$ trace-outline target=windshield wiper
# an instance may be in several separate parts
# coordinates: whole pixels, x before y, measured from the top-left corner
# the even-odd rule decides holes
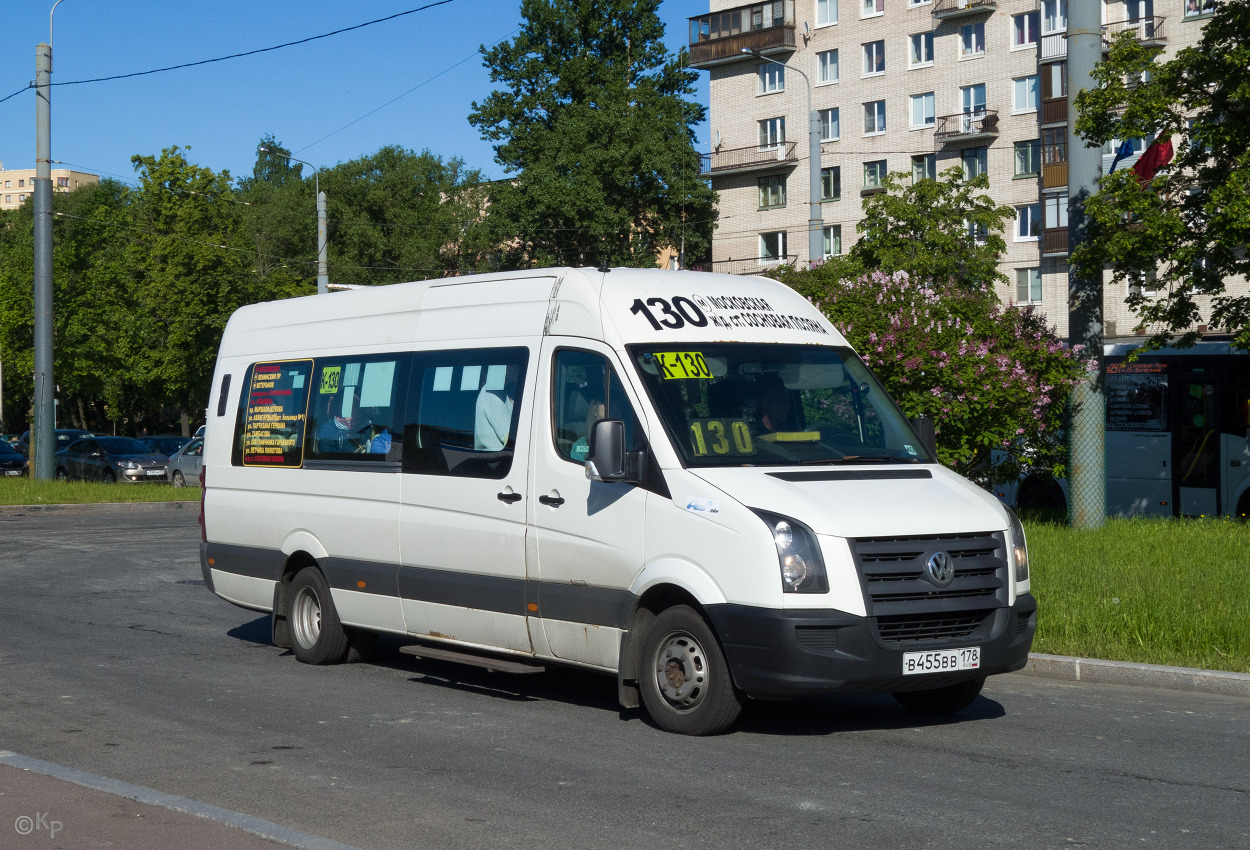
[[[914,463],[918,461],[909,459],[905,459],[887,455],[847,455],[830,461],[832,463],[871,463],[876,462],[899,463]]]

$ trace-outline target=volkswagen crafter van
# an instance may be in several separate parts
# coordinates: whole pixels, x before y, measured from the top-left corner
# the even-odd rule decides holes
[[[623,706],[641,706],[661,728],[687,734],[713,734],[732,725],[745,699],[828,693],[891,693],[910,710],[956,712],[974,701],[987,676],[1024,667],[1037,621],[1021,524],[992,496],[944,467],[839,332],[804,297],[768,279],[661,270],[552,269],[411,283],[260,304],[237,310],[225,330],[213,380],[204,456],[201,561],[207,587],[236,606],[272,614],[273,640],[307,664],[330,664],[368,655],[382,632],[413,639],[406,651],[521,672],[560,662],[616,675]]]

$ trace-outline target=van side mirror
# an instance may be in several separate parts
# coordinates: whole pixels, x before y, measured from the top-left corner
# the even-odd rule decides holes
[[[917,436],[921,443],[935,459],[937,455],[935,426],[933,420],[926,416],[922,415],[911,420],[910,423],[915,431]]]
[[[586,463],[586,474],[588,479],[606,482],[624,481],[626,477],[625,440],[624,421],[609,419],[595,422],[590,433]]]

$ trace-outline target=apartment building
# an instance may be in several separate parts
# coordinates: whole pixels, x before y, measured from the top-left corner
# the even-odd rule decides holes
[[[13,209],[21,206],[33,194],[36,169],[5,170],[0,162],[0,209]],[[66,169],[54,169],[50,172],[54,192],[68,192],[81,186],[100,183],[99,175],[90,174]]]
[[[966,175],[987,174],[991,198],[1016,210],[1004,234],[1008,246],[1000,268],[1009,280],[999,293],[1004,301],[1035,305],[1066,335],[1068,312],[1066,0],[779,0],[735,6],[731,0],[711,0],[710,13],[690,19],[690,65],[710,72],[711,148],[702,170],[720,196],[719,226],[713,238],[713,270],[750,274],[780,263],[807,259],[809,203],[808,97],[820,120],[821,255],[841,254],[855,242],[864,197],[881,191],[884,174],[899,171],[916,180],[957,167]],[[1198,41],[1214,0],[1102,0],[1105,41],[1127,29],[1144,42],[1165,47],[1165,57]],[[1136,321],[1124,305],[1124,287],[1106,287],[1107,336],[1129,332]],[[1149,140],[1133,140],[1133,155],[1118,167],[1131,167]],[[1103,162],[1109,169],[1116,145],[1107,145]]]

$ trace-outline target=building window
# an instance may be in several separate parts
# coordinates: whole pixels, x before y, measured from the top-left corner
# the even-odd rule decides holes
[[[1039,39],[1040,17],[1037,11],[1013,15],[1013,25],[1012,48],[1020,48],[1037,44]]]
[[[965,58],[984,55],[985,49],[985,37],[984,22],[964,24],[961,28],[960,57]]]
[[[988,230],[984,225],[969,221],[966,222],[968,238],[979,246],[985,244],[988,238]]]
[[[68,188],[70,183],[70,177],[57,177],[57,186],[63,188]]]
[[[1136,295],[1149,299],[1158,299],[1164,294],[1163,288],[1158,282],[1155,270],[1138,272],[1128,280],[1128,292],[1129,296]]]
[[[840,139],[840,123],[839,108],[835,107],[827,109],[820,110],[819,114],[821,122],[821,141],[835,141]]]
[[[884,8],[885,0],[862,0],[861,17],[868,17],[883,14]]]
[[[1118,151],[1121,144],[1121,140],[1113,138],[1104,143],[1102,147],[1102,152],[1104,156],[1114,156]],[[1143,138],[1135,138],[1127,140],[1130,150],[1127,156],[1137,156],[1141,154],[1145,147]]]
[[[961,154],[961,160],[965,180],[970,180],[981,175],[987,174],[987,161],[988,149],[984,147],[974,147],[964,149]]]
[[[1042,130],[1042,160],[1045,165],[1061,164],[1066,162],[1066,128],[1051,128]]]
[[[1029,75],[1024,77],[1014,78],[1013,83],[1014,94],[1013,99],[1013,112],[1037,111],[1039,102],[1038,79],[1037,75]]]
[[[1037,176],[1040,172],[1041,150],[1041,143],[1039,139],[1019,141],[1014,143],[1014,176],[1018,177],[1029,176]]]
[[[1040,233],[1041,224],[1040,217],[1040,204],[1029,204],[1016,207],[1016,219],[1017,223],[1015,237],[1015,241],[1027,241],[1036,240]]]
[[[761,264],[768,263],[776,263],[784,261],[786,257],[786,231],[763,232],[759,236],[759,259]]]
[[[841,255],[842,251],[841,225],[832,225],[823,227],[823,256],[826,258]]]
[[[5,188],[11,188],[12,186],[12,181],[10,180],[6,180],[5,183]]]
[[[933,65],[933,32],[912,34],[909,39],[909,67],[920,67]]]
[[[758,178],[759,200],[759,208],[763,209],[783,207],[786,205],[786,175],[772,175]]]
[[[936,170],[936,154],[923,154],[921,155],[913,155],[911,159],[912,165],[912,176],[913,184],[923,179],[936,179],[937,175]]]
[[[19,178],[18,183],[19,188],[24,187],[25,183],[25,179],[20,179]]]
[[[1057,195],[1045,195],[1044,202],[1044,229],[1066,228],[1068,224],[1068,200],[1066,195]]]
[[[933,127],[935,123],[935,96],[933,92],[911,96],[911,128]]]
[[[817,84],[829,84],[839,82],[838,50],[835,49],[818,53]]]
[[[1061,61],[1044,66],[1042,81],[1042,98],[1047,100],[1066,97],[1066,61]]]
[[[1068,0],[1043,0],[1042,5],[1042,34],[1048,34],[1067,30],[1066,8]]]
[[[885,40],[871,42],[863,45],[863,76],[873,76],[885,73]]]
[[[758,77],[758,94],[769,94],[784,91],[785,86],[784,79],[784,66],[772,63],[762,63],[757,67]]]
[[[932,0],[908,0],[908,6],[913,7],[931,4]]]
[[[864,104],[864,135],[882,133],[886,131],[885,100],[878,100]]]
[[[883,187],[887,171],[887,160],[879,160],[864,163],[864,189],[877,189]]]
[[[838,0],[816,0],[816,25],[819,26],[838,23]]]
[[[6,195],[5,198],[5,203],[12,203],[12,195]]]
[[[1024,304],[1037,304],[1042,302],[1042,281],[1040,268],[1036,267],[1017,269],[1017,303]]]
[[[821,192],[822,200],[840,200],[841,188],[840,166],[834,166],[832,167],[826,167],[821,169]]]
[[[1211,13],[1215,10],[1215,0],[1186,0],[1185,11],[1185,17],[1189,17]]]
[[[760,150],[773,150],[785,144],[785,118],[784,116],[758,121]]]
[[[961,111],[971,119],[975,120],[984,116],[986,108],[986,87],[984,83],[961,87]],[[964,127],[966,132],[969,127]]]

